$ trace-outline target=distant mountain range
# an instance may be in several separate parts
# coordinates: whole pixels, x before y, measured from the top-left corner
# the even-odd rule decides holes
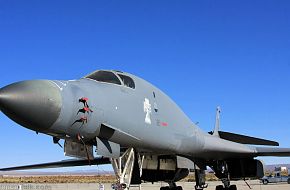
[[[276,164],[274,165],[266,165],[266,168],[264,168],[268,171],[273,171],[276,169],[274,168],[281,167],[285,167],[289,169],[290,169],[290,164]]]

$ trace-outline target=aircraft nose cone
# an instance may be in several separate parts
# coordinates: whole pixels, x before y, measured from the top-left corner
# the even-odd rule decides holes
[[[31,129],[35,131],[44,131],[52,126],[59,116],[61,109],[61,97],[60,90],[52,81],[46,80],[31,80],[29,81],[25,81],[14,83],[5,87],[0,89],[0,110],[10,118],[19,124],[27,128]]]

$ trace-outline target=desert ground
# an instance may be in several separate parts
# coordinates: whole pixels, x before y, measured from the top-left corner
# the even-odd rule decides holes
[[[19,183],[0,183],[0,190],[100,190],[100,183]],[[249,185],[251,186],[252,190],[290,190],[290,184],[284,183],[278,184],[274,184],[262,185],[257,179],[252,181],[248,181]],[[142,184],[141,190],[159,190],[160,187],[168,184],[162,183],[158,183],[152,184],[150,183]],[[182,182],[177,184],[183,186],[183,190],[194,190],[194,183],[190,182]],[[249,188],[244,181],[237,181],[232,184],[236,184],[239,190],[249,190]],[[220,182],[214,181],[209,182],[207,190],[215,190],[215,186],[220,184]],[[104,183],[105,190],[111,190],[111,183]],[[131,190],[139,190],[139,187],[132,187]]]

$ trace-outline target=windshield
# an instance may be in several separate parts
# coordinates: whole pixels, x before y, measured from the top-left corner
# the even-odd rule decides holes
[[[118,74],[122,81],[123,81],[124,85],[130,88],[135,89],[135,84],[132,78],[129,77],[121,74]]]
[[[111,83],[114,84],[121,85],[121,83],[117,76],[113,73],[108,71],[97,71],[93,73],[86,76],[85,78],[87,78],[95,80],[101,82]]]

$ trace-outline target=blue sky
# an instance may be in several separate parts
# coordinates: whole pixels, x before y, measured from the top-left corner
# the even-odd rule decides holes
[[[290,34],[290,2],[285,0],[278,1],[272,0],[259,1],[255,0],[237,1],[190,1],[165,0],[161,1],[108,1],[27,1],[13,0],[11,1],[0,1],[0,87],[17,81],[31,79],[77,79],[96,69],[110,69],[123,70],[142,77],[166,92],[184,111],[194,121],[199,122],[199,126],[208,132],[214,127],[215,107],[219,104],[222,108],[222,130],[276,140],[284,147],[290,147]],[[52,139],[44,135],[37,135],[33,132],[18,126],[0,112],[1,150],[0,167],[22,164],[27,164],[65,159],[62,150],[56,145],[52,144]],[[290,158],[263,158],[267,164],[278,163],[290,163]],[[106,166],[98,169],[111,169]]]

